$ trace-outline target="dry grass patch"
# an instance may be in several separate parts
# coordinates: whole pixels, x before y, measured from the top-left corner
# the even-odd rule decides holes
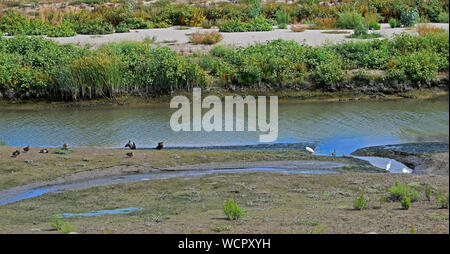
[[[189,35],[189,41],[194,44],[203,44],[210,45],[215,44],[219,42],[223,39],[223,37],[220,33],[215,31],[210,31],[212,32],[196,32]]]
[[[419,34],[419,35],[423,35],[439,33],[444,32],[444,30],[440,28],[436,27],[427,24],[417,25],[416,29]]]
[[[291,24],[290,26],[290,30],[294,32],[304,32],[307,28],[307,26],[302,24]]]

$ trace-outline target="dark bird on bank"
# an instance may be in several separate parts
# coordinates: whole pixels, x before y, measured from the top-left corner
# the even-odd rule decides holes
[[[336,150],[335,148],[332,154],[333,157],[336,157]]]
[[[133,152],[128,152],[130,153],[126,153],[126,154],[128,158],[132,158],[134,156]]]
[[[16,150],[16,151],[12,153],[12,157],[15,158],[16,158],[20,155],[20,151]]]
[[[124,146],[130,148],[131,150],[135,150],[136,149],[136,145],[135,142],[132,142],[130,141]]]
[[[157,150],[161,150],[164,146],[164,143],[163,142],[159,142],[156,148]]]
[[[67,144],[63,144],[61,149],[64,150],[68,150],[68,145]]]
[[[23,148],[24,152],[26,152],[30,151],[30,145],[28,145],[28,146]]]
[[[39,153],[44,154],[50,153],[49,152],[45,147],[43,150],[42,148],[39,152]]]
[[[352,156],[342,155],[343,158],[354,158]]]

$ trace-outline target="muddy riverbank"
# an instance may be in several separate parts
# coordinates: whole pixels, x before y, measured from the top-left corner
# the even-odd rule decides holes
[[[444,175],[449,175],[449,148],[448,143],[436,142],[425,142],[421,143],[413,143],[389,145],[367,147],[359,149],[352,153],[352,155],[363,156],[374,156],[390,158],[394,159],[403,163],[412,169],[413,169],[415,174]]]

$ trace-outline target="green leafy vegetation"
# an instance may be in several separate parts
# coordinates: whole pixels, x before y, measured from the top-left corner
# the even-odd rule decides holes
[[[362,210],[366,208],[367,206],[367,200],[365,198],[363,194],[358,198],[356,198],[353,202],[353,208],[357,210]]]
[[[395,18],[391,18],[390,17],[389,22],[391,28],[395,28],[399,27],[399,21]]]
[[[402,204],[405,199],[405,197],[408,198],[409,202],[415,202],[419,200],[420,196],[420,195],[417,191],[410,188],[410,187],[399,182],[396,182],[394,186],[391,187],[389,191],[391,200],[396,201],[400,201],[402,202]]]
[[[349,12],[346,12],[340,13],[338,18],[337,25],[340,28],[351,29],[355,29],[358,25],[362,24],[364,20],[361,14],[357,12],[353,11]]]
[[[407,27],[414,26],[417,22],[420,16],[419,17],[419,13],[416,8],[411,10],[405,10],[401,12],[401,24]]]
[[[448,209],[449,207],[449,197],[448,193],[447,195],[442,194],[441,191],[438,191],[436,194],[436,201],[439,207],[444,209]]]
[[[75,227],[68,222],[63,220],[59,216],[55,215],[51,220],[50,226],[54,229],[61,233],[66,234],[73,232],[74,232],[75,228]]]
[[[401,204],[403,208],[403,209],[408,210],[410,208],[411,204],[411,199],[408,197],[406,196],[405,195],[401,201]]]
[[[87,2],[92,8],[79,10],[61,10],[49,8],[41,8],[27,17],[17,12],[6,12],[0,15],[0,30],[9,34],[20,34],[24,35],[45,34],[66,22],[71,27],[56,28],[65,31],[58,33],[53,31],[52,36],[63,34],[70,37],[73,32],[87,34],[105,34],[115,32],[125,32],[131,29],[158,28],[173,26],[196,26],[209,27],[227,23],[223,31],[241,31],[243,25],[249,31],[268,31],[268,24],[284,27],[284,24],[295,23],[314,24],[316,28],[344,28],[353,29],[361,22],[370,28],[376,30],[375,22],[387,22],[393,19],[399,20],[403,26],[413,26],[419,19],[434,22],[448,22],[448,14],[449,6],[448,1],[434,0],[427,1],[393,0],[350,0],[342,2],[338,5],[322,5],[316,0],[291,3],[275,2],[263,3],[259,0],[248,0],[237,3],[216,3],[212,2],[207,5],[200,3],[174,3],[168,0],[160,0],[150,4],[146,4],[130,1],[120,1],[114,5],[109,5],[103,0],[79,0],[69,3],[74,6]],[[13,5],[12,1],[0,4],[7,5]],[[267,21],[261,23],[262,18]]]
[[[312,47],[292,41],[277,40],[262,44],[253,45],[246,48],[216,46],[207,54],[182,55],[168,48],[152,46],[150,39],[143,42],[127,42],[115,44],[108,44],[95,49],[82,48],[71,45],[60,45],[42,38],[17,36],[12,38],[0,38],[0,97],[12,99],[42,98],[68,101],[101,98],[112,98],[122,95],[136,94],[142,97],[167,95],[177,91],[189,91],[193,86],[203,87],[207,85],[253,87],[263,85],[282,85],[309,84],[309,90],[335,91],[344,88],[352,81],[369,83],[374,80],[389,85],[393,82],[409,82],[410,86],[418,89],[426,82],[436,80],[438,72],[449,71],[449,41],[448,32],[438,31],[419,36],[403,34],[390,39],[363,41],[352,41],[317,47]],[[377,70],[382,71],[375,77],[369,70]],[[218,40],[213,38],[204,42],[213,43]]]
[[[426,184],[425,191],[425,195],[428,201],[431,201],[431,197],[432,191],[430,186],[428,185],[430,184]]]
[[[243,216],[244,212],[240,206],[232,199],[229,200],[224,202],[223,205],[223,210],[225,214],[229,220],[236,220]]]
[[[251,19],[248,23],[235,19],[226,21],[224,24],[219,26],[219,31],[222,32],[240,32],[261,31],[271,31],[273,28],[271,23],[265,18],[261,16]]]

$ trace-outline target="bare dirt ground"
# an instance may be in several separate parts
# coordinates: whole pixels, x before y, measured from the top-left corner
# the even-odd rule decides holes
[[[449,177],[435,177],[419,175],[401,175],[346,173],[330,175],[302,175],[267,173],[241,173],[239,174],[217,174],[199,177],[176,178],[106,186],[67,192],[50,194],[6,205],[0,207],[0,233],[58,233],[50,228],[50,217],[63,213],[75,213],[110,209],[134,207],[142,209],[129,214],[121,215],[104,215],[96,217],[74,217],[65,220],[75,227],[76,233],[303,233],[307,234],[314,233],[385,233],[389,234],[410,233],[413,224],[416,233],[449,233],[448,209],[439,209],[434,199],[426,201],[423,194],[425,184],[430,184],[435,191],[440,190],[448,193]],[[379,198],[383,195],[389,195],[389,190],[396,180],[407,184],[421,193],[422,197],[418,202],[414,202],[409,210],[402,210],[399,202],[380,203]],[[236,221],[228,221],[222,210],[222,202],[232,198],[245,210],[245,215]],[[363,210],[356,210],[352,208],[353,200],[363,194],[368,200],[368,207]]]
[[[154,39],[155,43],[167,46],[182,52],[194,52],[198,51],[205,52],[209,51],[214,45],[196,45],[189,43],[189,34],[199,31],[219,31],[215,29],[190,28],[186,30],[180,30],[176,27],[161,29],[151,29],[133,30],[127,33],[118,33],[106,35],[77,35],[73,37],[49,38],[54,41],[63,44],[67,44],[71,43],[82,46],[89,45],[94,48],[107,43],[129,41],[141,41]],[[328,43],[338,43],[343,41],[354,40],[346,37],[352,33],[352,30],[306,30],[303,32],[293,32],[288,29],[274,29],[273,31],[261,32],[252,32],[222,33],[224,39],[216,45],[239,46],[245,47],[257,43],[262,43],[278,39],[291,40],[311,46],[319,46]],[[416,34],[416,29],[411,29],[397,28],[393,29],[389,27],[389,24],[381,24],[382,29],[378,31],[383,37],[390,38],[397,34],[405,33]],[[440,27],[447,30],[449,29],[449,24],[444,24],[432,23],[431,26]],[[343,31],[348,33],[332,33],[337,31]]]
[[[49,226],[52,216],[64,213],[76,213],[109,209],[136,207],[141,209],[125,215],[104,215],[96,217],[75,217],[64,220],[75,227],[76,233],[317,233],[409,233],[413,225],[417,233],[449,233],[448,209],[441,209],[434,196],[439,191],[448,196],[449,176],[435,176],[400,174],[360,173],[347,166],[340,173],[325,175],[276,173],[272,172],[218,173],[201,176],[186,176],[167,179],[158,179],[129,183],[122,183],[64,192],[51,193],[0,206],[0,233],[58,233]],[[131,160],[124,157],[126,150],[116,149],[74,149],[73,153],[62,155],[54,154],[52,148],[50,154],[41,155],[36,147],[17,158],[10,158],[10,151],[21,148],[0,146],[0,190],[29,183],[39,185],[40,181],[52,180],[62,182],[68,182],[105,176],[176,170],[210,169],[216,167],[225,168],[243,166],[274,166],[294,160],[305,162],[312,160],[352,165],[356,168],[371,168],[359,160],[314,156],[302,151],[247,151],[231,152],[166,151],[144,150],[134,151],[135,155]],[[411,204],[410,210],[402,210],[399,202],[379,203],[382,196],[389,197],[389,189],[397,180],[420,193],[420,200]],[[240,220],[228,221],[222,210],[222,202],[233,198],[246,212]],[[361,211],[353,209],[353,200],[363,194],[368,202],[367,208]],[[430,202],[425,199],[425,187],[428,183],[434,193]]]

